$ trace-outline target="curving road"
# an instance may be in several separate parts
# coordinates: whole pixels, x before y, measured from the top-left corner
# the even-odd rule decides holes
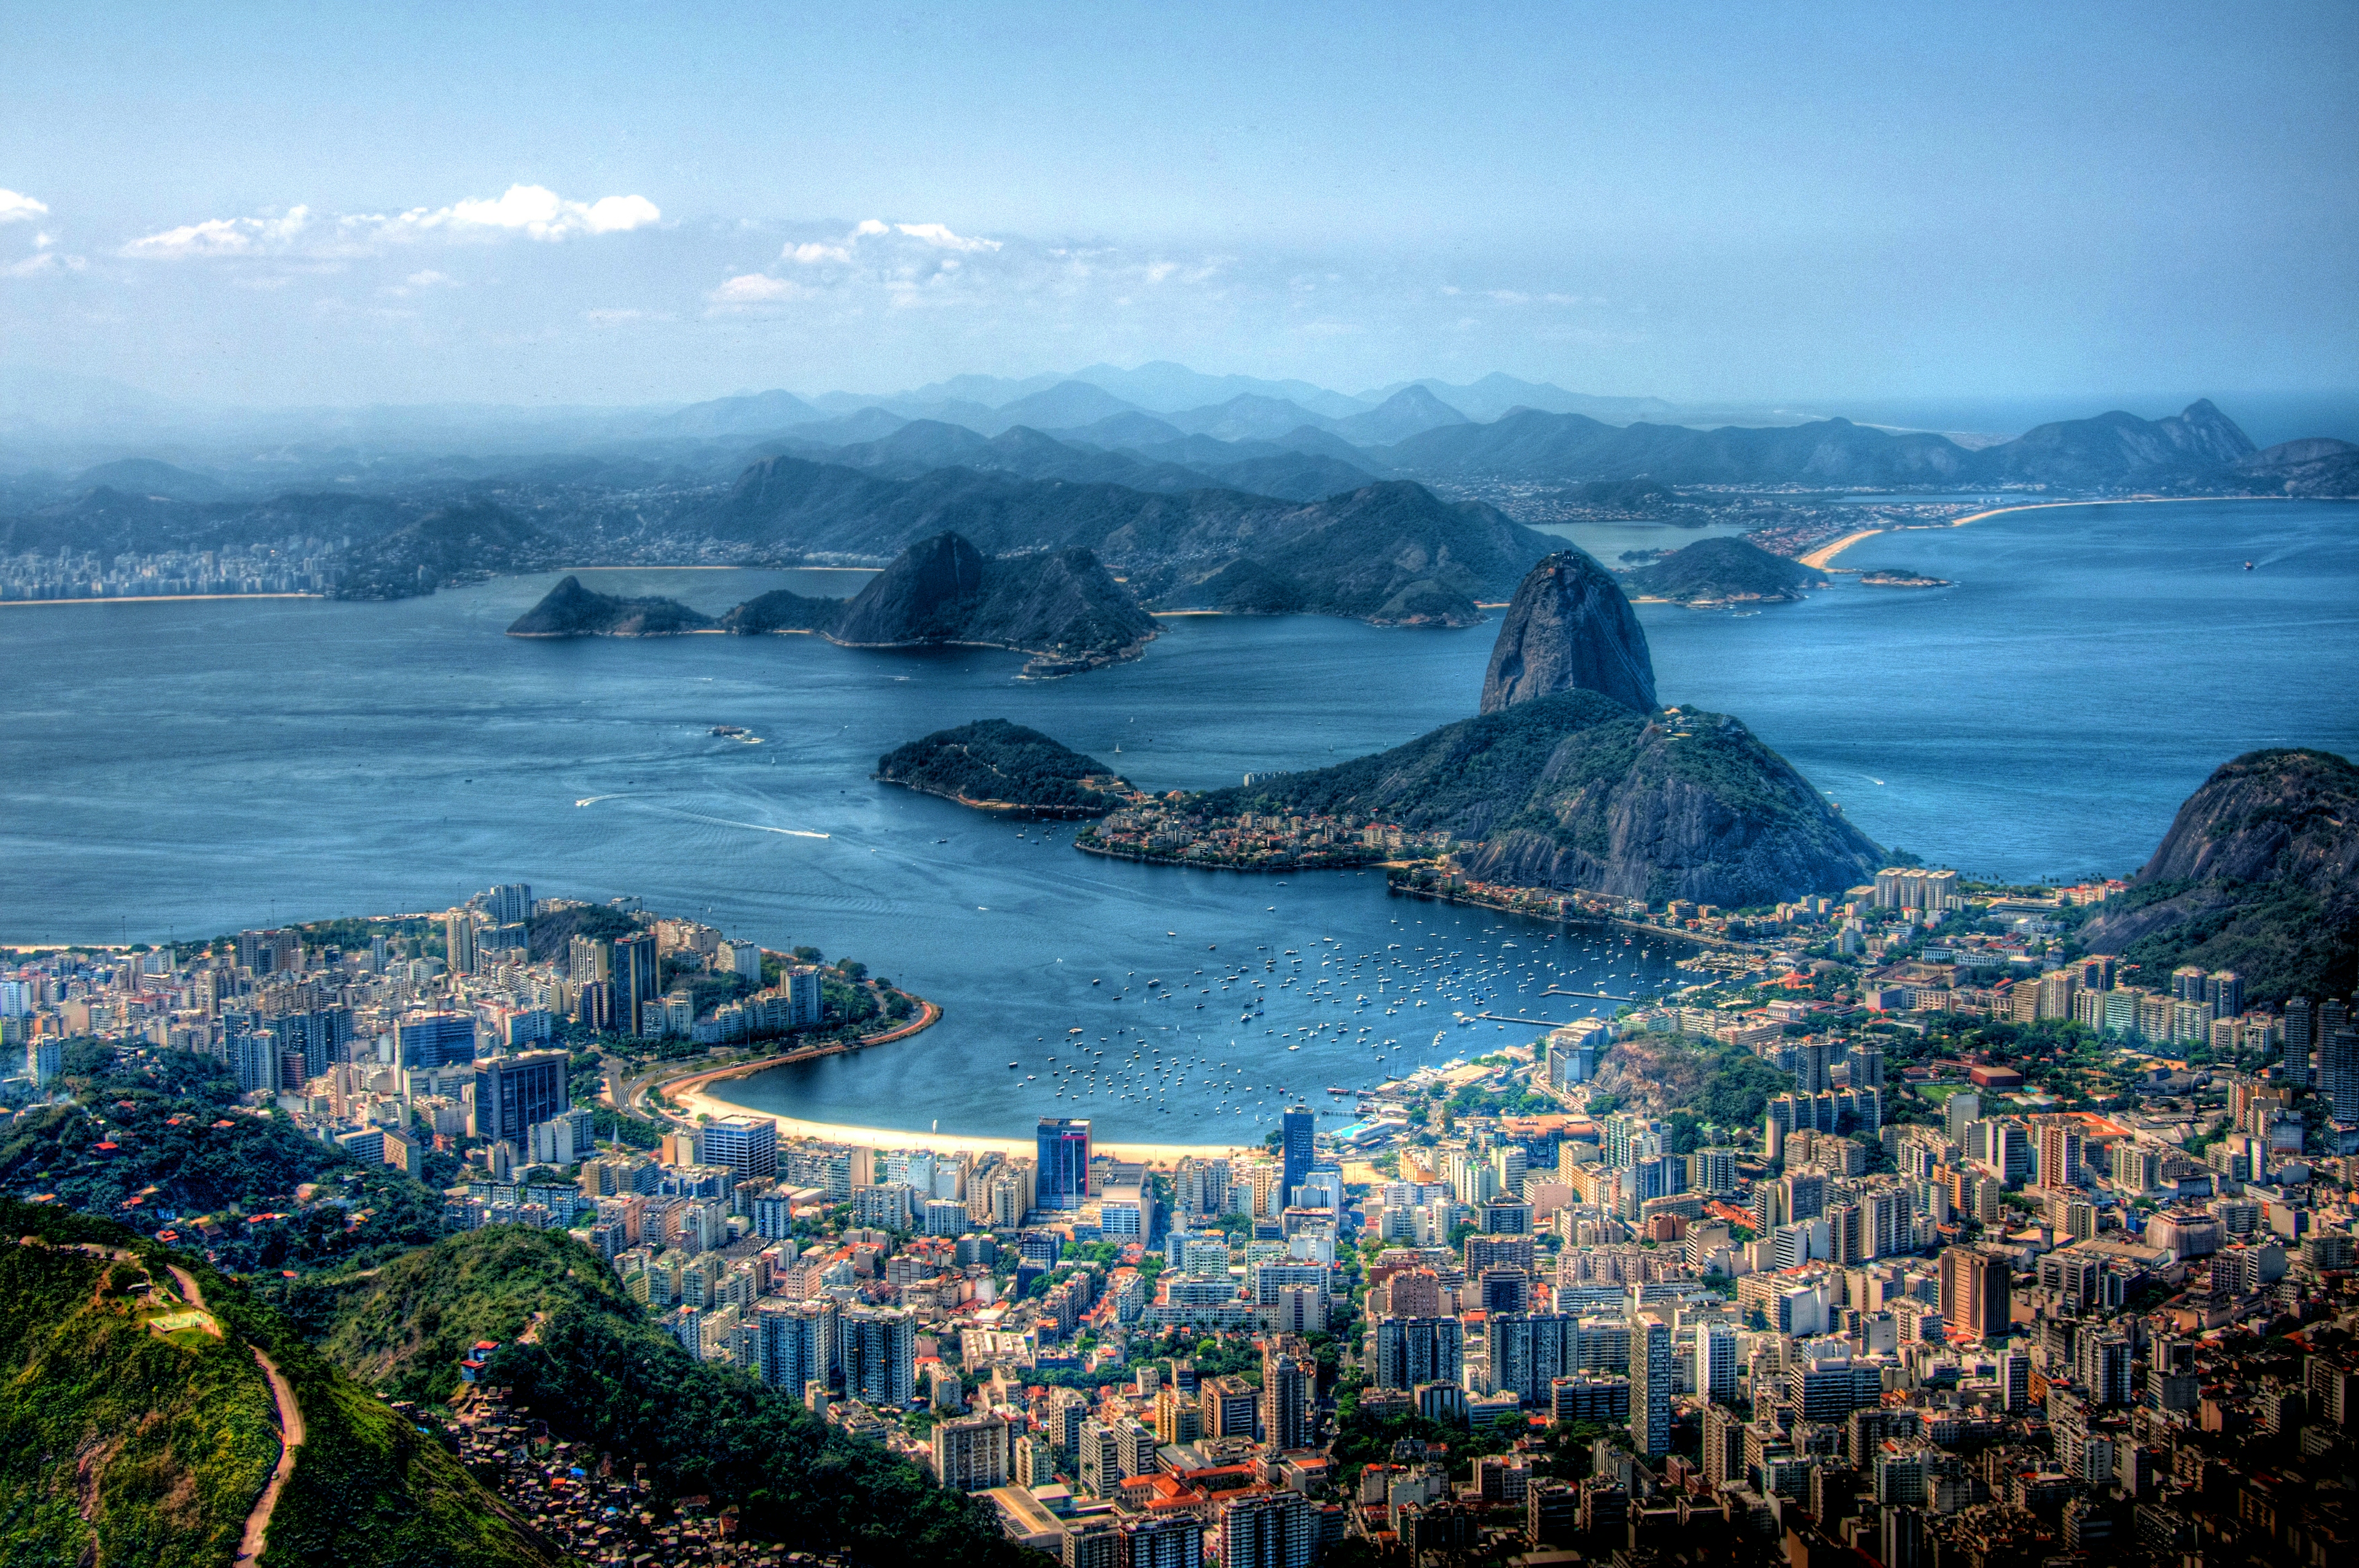
[[[282,1451],[265,1490],[245,1521],[240,1546],[233,1561],[234,1568],[258,1563],[266,1548],[266,1534],[277,1503],[294,1468],[295,1452],[306,1441],[306,1427],[295,1393],[271,1358],[258,1347],[252,1347],[252,1354],[265,1374],[273,1395],[282,1436]],[[167,1265],[189,1303],[201,1310],[207,1310],[201,1288],[193,1277],[177,1265]]]

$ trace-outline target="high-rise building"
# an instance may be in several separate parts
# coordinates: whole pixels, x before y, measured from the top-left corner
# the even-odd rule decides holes
[[[1125,1522],[1126,1568],[1203,1568],[1203,1522],[1190,1513],[1177,1512],[1162,1516],[1147,1515]]]
[[[292,929],[275,929],[241,931],[236,940],[237,965],[256,976],[281,973],[301,968],[300,935]]]
[[[756,1304],[755,1315],[756,1364],[755,1369],[765,1383],[788,1390],[799,1396],[808,1383],[830,1381],[836,1360],[837,1306],[832,1298],[822,1297],[806,1301],[764,1300]]]
[[[56,1036],[44,1036],[26,1042],[26,1075],[33,1079],[37,1088],[46,1087],[62,1070],[62,1040]]]
[[[406,1070],[431,1069],[476,1059],[476,1020],[471,1015],[450,1011],[416,1013],[397,1022],[396,1033],[399,1065]]]
[[[855,1307],[844,1309],[839,1321],[839,1345],[847,1396],[875,1406],[907,1407],[915,1398],[915,1319],[907,1312],[889,1309]]]
[[[1383,1317],[1376,1322],[1374,1335],[1375,1348],[1373,1383],[1379,1388],[1409,1390],[1425,1383],[1457,1383],[1463,1368],[1462,1329],[1458,1317],[1439,1315],[1428,1317]]]
[[[530,1127],[552,1119],[569,1105],[568,1054],[560,1050],[487,1057],[476,1062],[474,1090],[475,1135],[525,1147]]]
[[[1697,1393],[1712,1401],[1732,1401],[1737,1397],[1740,1371],[1737,1356],[1739,1339],[1735,1328],[1727,1323],[1705,1322],[1694,1325],[1694,1365]]]
[[[483,896],[483,903],[488,917],[495,925],[513,925],[526,924],[531,918],[533,901],[529,884],[496,884]]]
[[[1081,1208],[1089,1196],[1088,1174],[1091,1145],[1091,1122],[1084,1119],[1043,1118],[1039,1120],[1037,1134],[1036,1206],[1043,1210],[1069,1210]]]
[[[1672,1400],[1677,1377],[1670,1327],[1656,1318],[1643,1318],[1633,1324],[1630,1330],[1629,1374],[1630,1385],[1630,1430],[1634,1448],[1647,1459],[1658,1459],[1669,1451]]]
[[[705,1163],[728,1166],[743,1180],[770,1180],[777,1171],[777,1124],[772,1118],[742,1115],[723,1118],[703,1125],[702,1157]]]
[[[1298,1106],[1285,1111],[1281,1118],[1281,1183],[1282,1203],[1292,1204],[1294,1191],[1307,1176],[1313,1163],[1315,1116],[1307,1107]]]
[[[611,955],[614,1018],[618,1031],[636,1036],[643,1030],[647,1004],[660,999],[660,966],[657,934],[642,930],[614,941]]]
[[[447,911],[440,920],[445,944],[447,970],[453,975],[473,974],[477,969],[476,930],[475,915],[473,910],[462,907]]]
[[[982,1491],[1007,1484],[1011,1469],[1009,1421],[1002,1414],[987,1412],[938,1422],[932,1433],[931,1455],[935,1476],[944,1488],[963,1492]]]
[[[1939,1306],[1945,1331],[1951,1339],[1995,1339],[2009,1333],[2011,1282],[2006,1262],[1999,1257],[1959,1247],[1944,1249],[1940,1260]]]
[[[1234,1498],[1219,1506],[1223,1568],[1308,1568],[1316,1560],[1320,1541],[1318,1525],[1309,1498],[1294,1491],[1275,1491]]]
[[[2313,1053],[2315,1045],[2315,1015],[2310,999],[2296,995],[2286,1001],[2283,1013],[2284,1050],[2283,1061],[2290,1082],[2297,1087],[2311,1087],[2315,1085]]]
[[[1314,1415],[1316,1363],[1286,1350],[1274,1348],[1264,1354],[1261,1422],[1265,1446],[1277,1453],[1310,1447]]]

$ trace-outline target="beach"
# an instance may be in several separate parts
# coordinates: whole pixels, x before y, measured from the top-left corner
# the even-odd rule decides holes
[[[1799,564],[1816,569],[1827,569],[1837,556],[1854,545],[1886,531],[1904,531],[1924,527],[1958,527],[1994,516],[2037,510],[2103,505],[2237,501],[2281,501],[2304,498],[2266,495],[2221,497],[2169,497],[2140,496],[2028,503],[1987,509],[1941,524],[1905,525],[1892,529],[1872,528],[1854,532],[1798,557]]]

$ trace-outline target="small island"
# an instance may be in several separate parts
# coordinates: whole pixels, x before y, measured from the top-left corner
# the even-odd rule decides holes
[[[506,631],[518,638],[647,637],[702,633],[816,633],[846,647],[889,648],[959,645],[1002,648],[1032,655],[1020,678],[1040,679],[1077,674],[1137,656],[1160,630],[1132,590],[1109,574],[1090,550],[1078,548],[987,557],[958,534],[946,532],[909,546],[850,600],[807,597],[782,589],[765,593],[713,618],[666,597],[627,598],[597,593],[569,575]]]
[[[1799,600],[1806,589],[1826,587],[1825,579],[1807,567],[1763,549],[1743,538],[1730,536],[1701,540],[1623,576],[1623,587],[1634,600],[1672,602],[1701,609]]]
[[[875,778],[981,809],[1060,818],[1092,818],[1148,798],[1095,759],[1069,749],[1039,731],[997,718],[929,734],[881,756]]]
[[[1951,580],[1921,573],[1905,567],[1888,567],[1872,569],[1862,574],[1858,580],[1864,586],[1907,589],[1927,589],[1951,586]]]

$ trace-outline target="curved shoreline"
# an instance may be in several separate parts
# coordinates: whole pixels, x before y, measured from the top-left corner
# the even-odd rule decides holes
[[[1994,516],[2037,510],[2109,505],[2237,502],[2285,502],[2312,499],[2308,497],[2245,495],[2241,496],[2138,496],[2038,503],[1993,508],[1951,520],[1944,524],[1896,525],[1886,528],[1871,528],[1855,532],[1796,558],[1800,565],[1821,570],[1828,569],[1833,558],[1853,546],[1882,533],[1958,527]]]

